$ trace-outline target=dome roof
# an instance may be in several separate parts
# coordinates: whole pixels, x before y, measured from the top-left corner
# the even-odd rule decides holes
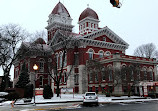
[[[46,42],[42,39],[44,38],[39,38],[35,40],[34,43],[39,44],[46,44]]]
[[[57,14],[60,15],[61,13],[65,13],[69,16],[67,17],[70,17],[70,15],[66,8],[65,7],[60,1],[55,7],[51,13],[53,14]]]
[[[96,12],[90,8],[88,8],[84,10],[81,14],[79,18],[79,22],[80,21],[85,18],[88,17],[93,18],[99,20],[98,16]]]

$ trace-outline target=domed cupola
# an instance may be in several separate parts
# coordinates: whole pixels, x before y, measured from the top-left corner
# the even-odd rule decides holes
[[[64,15],[70,17],[70,15],[66,8],[65,7],[60,1],[55,7],[52,12],[52,14],[57,14],[59,15],[66,14]]]
[[[79,33],[82,34],[87,34],[92,32],[98,30],[99,17],[98,16],[96,12],[90,8],[86,8],[80,15],[78,25],[79,23]]]
[[[72,19],[68,11],[65,7],[60,1],[54,8],[49,16],[49,18],[47,22],[48,22],[48,26],[46,28],[48,32],[48,43],[53,38],[56,31],[60,29],[61,30],[65,31],[72,32],[73,25],[72,24]]]
[[[99,20],[98,16],[96,12],[90,8],[88,8],[84,10],[81,14],[79,18],[79,21],[83,20],[84,18],[88,17]]]

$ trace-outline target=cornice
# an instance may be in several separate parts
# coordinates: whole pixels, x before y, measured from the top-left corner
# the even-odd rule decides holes
[[[158,63],[158,62],[154,61],[141,60],[135,59],[125,58],[117,57],[113,57],[108,59],[103,59],[99,62],[103,63],[116,62],[122,62],[135,63],[144,64],[153,65],[157,65]]]
[[[104,48],[111,49],[120,50],[124,50],[128,48],[126,45],[118,44],[107,42],[95,40],[84,38],[80,39],[79,38],[81,45],[91,46]]]
[[[111,30],[107,27],[105,27],[103,28],[98,30],[83,36],[83,38],[95,39],[96,38],[100,36],[105,35],[108,37],[117,44],[127,45],[126,46],[128,49],[129,44],[127,43],[117,35]]]

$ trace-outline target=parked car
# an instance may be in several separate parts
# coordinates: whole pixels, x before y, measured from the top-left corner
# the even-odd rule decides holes
[[[84,96],[83,97],[83,105],[90,105],[88,104],[93,105],[94,104],[98,106],[98,97],[96,93],[94,92],[86,92]]]

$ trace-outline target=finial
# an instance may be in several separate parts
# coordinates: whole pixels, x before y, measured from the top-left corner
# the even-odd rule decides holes
[[[87,4],[88,9],[89,8],[89,4]]]

